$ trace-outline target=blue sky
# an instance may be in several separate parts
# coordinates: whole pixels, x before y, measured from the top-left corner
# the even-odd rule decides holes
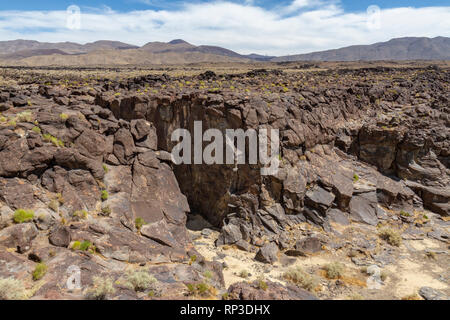
[[[2,0],[0,6],[0,40],[27,39],[50,42],[70,41],[84,43],[99,40],[115,40],[137,45],[141,45],[153,41],[167,41],[180,38],[197,45],[205,44],[222,46],[243,53],[255,53],[273,55],[295,54],[336,48],[357,44],[368,44],[406,36],[450,36],[450,0],[421,1],[417,0],[284,0],[279,1],[247,0],[186,1],[140,0],[53,0],[49,1],[23,0],[10,1]],[[68,21],[74,17],[69,16],[65,9],[70,5],[78,5],[81,9],[78,27],[74,28]],[[367,10],[374,5],[376,10]]]
[[[191,1],[169,0],[168,1],[160,0],[68,0],[49,0],[45,1],[27,0],[8,1],[2,0],[0,7],[1,10],[63,10],[69,6],[74,4],[86,9],[91,8],[107,6],[114,10],[121,11],[143,10],[152,9],[175,9],[180,7],[186,2],[197,3],[212,2],[203,0]],[[432,6],[436,7],[443,6],[450,6],[450,0],[435,0],[431,1],[415,0],[342,0],[341,2],[344,9],[349,12],[364,11],[369,6],[374,4],[382,8],[411,7],[427,7]],[[253,0],[253,4],[270,9],[275,9],[281,5],[288,4],[293,1],[285,0]],[[242,1],[236,0],[235,3],[248,3],[248,1]]]

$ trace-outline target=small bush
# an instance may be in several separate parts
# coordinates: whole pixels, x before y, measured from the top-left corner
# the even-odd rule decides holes
[[[146,224],[146,223],[143,218],[139,217],[135,219],[135,227],[139,230],[140,230],[142,226]]]
[[[55,199],[56,200],[52,200],[48,205],[49,208],[55,212],[57,212],[59,208],[59,202]]]
[[[158,281],[151,275],[148,272],[144,271],[131,271],[127,273],[127,283],[129,287],[133,289],[137,292],[140,291],[144,291],[148,289],[154,284]]]
[[[112,279],[95,276],[93,278],[93,286],[87,290],[87,298],[92,299],[98,300],[102,300],[106,299],[109,294],[113,294],[115,291]]]
[[[81,242],[79,241],[74,241],[72,244],[71,248],[74,250],[79,250],[81,245]]]
[[[249,277],[249,272],[247,270],[243,270],[239,273],[239,277],[243,278],[245,279]]]
[[[109,206],[103,206],[101,210],[103,215],[108,216],[111,214],[111,210]]]
[[[343,274],[345,269],[345,266],[340,263],[336,262],[335,262],[325,265],[324,268],[325,272],[326,270],[326,274],[327,278],[332,279],[337,279],[341,277],[342,277]]]
[[[188,294],[191,295],[200,296],[204,296],[204,297],[214,293],[215,292],[215,288],[207,284],[208,283],[200,282],[202,283],[192,284],[186,284],[188,290]]]
[[[210,279],[214,276],[213,275],[211,271],[207,270],[203,273],[203,275],[204,277],[209,280]]]
[[[101,193],[101,198],[104,202],[105,201],[108,199],[109,195],[107,191],[106,190],[102,190]]]
[[[309,274],[303,270],[299,267],[295,268],[291,268],[284,274],[284,278],[289,281],[304,289],[311,291],[315,289],[317,287],[318,283],[318,278],[314,276]]]
[[[411,214],[402,210],[401,209],[400,214],[401,216],[410,217],[411,215]]]
[[[86,240],[82,242],[79,247],[79,250],[84,251],[86,251],[92,247],[92,243],[89,241]]]
[[[0,278],[0,300],[23,300],[27,299],[27,293],[21,280],[17,280],[11,277],[9,278]]]
[[[35,126],[32,128],[32,131],[38,134],[40,134],[41,133],[41,129],[39,127]]]
[[[379,231],[379,237],[387,242],[391,245],[399,247],[402,241],[401,235],[396,231],[392,229],[386,228],[385,228]]]
[[[264,291],[268,289],[268,286],[265,280],[261,277],[256,281],[258,281],[258,285],[259,289],[264,290]]]
[[[33,280],[37,281],[43,278],[47,271],[47,266],[43,263],[38,263],[35,268],[35,269],[32,274],[33,278]]]
[[[60,114],[60,118],[62,121],[66,121],[67,120],[69,116],[67,114],[63,113]]]
[[[188,283],[187,285],[186,283],[187,290],[188,288],[188,292],[190,295],[194,295],[196,291],[195,286],[192,284]]]
[[[360,178],[359,178],[358,174],[354,174],[353,177],[353,182],[358,182]]]
[[[33,122],[32,115],[31,111],[27,110],[17,114],[17,121],[22,122]]]
[[[209,285],[203,282],[197,285],[197,290],[200,295],[204,295],[209,289]]]
[[[14,222],[17,223],[23,223],[31,221],[34,217],[34,212],[31,210],[19,209],[15,211],[14,216]]]
[[[103,164],[102,166],[105,173],[108,173],[109,170],[106,164]]]
[[[60,205],[63,205],[65,201],[61,193],[58,193],[57,195],[57,199]]]
[[[88,217],[88,212],[85,210],[78,210],[74,212],[73,213],[72,215],[74,218],[85,219]]]
[[[47,133],[42,136],[44,140],[45,141],[50,142],[56,146],[59,147],[64,147],[64,142],[53,136]]]

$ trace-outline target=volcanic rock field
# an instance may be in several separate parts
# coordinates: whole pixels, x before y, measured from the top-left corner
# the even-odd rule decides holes
[[[1,68],[0,76],[0,299],[384,299],[447,299],[450,295],[450,106],[449,69],[439,66],[335,68],[291,71],[278,67],[223,74],[205,70],[192,75],[144,74],[113,77],[101,70],[73,69],[67,72],[34,68]],[[260,175],[261,165],[173,164],[170,150],[178,143],[171,140],[171,133],[180,127],[194,132],[194,121],[201,121],[204,129],[278,129],[280,134],[280,168],[275,175]]]

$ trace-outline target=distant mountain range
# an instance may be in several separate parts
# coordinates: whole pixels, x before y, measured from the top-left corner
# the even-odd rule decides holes
[[[427,38],[423,37],[407,37],[394,39],[384,42],[377,43],[370,45],[363,45],[351,46],[339,49],[303,54],[280,57],[274,58],[273,61],[355,61],[400,60],[446,60],[450,59],[450,38],[446,37]]]
[[[427,38],[408,37],[395,39],[370,45],[360,45],[325,51],[279,57],[267,56],[255,54],[243,55],[221,47],[204,45],[196,46],[180,39],[167,42],[150,42],[141,47],[131,45],[116,41],[98,41],[84,45],[71,42],[55,43],[45,43],[29,40],[0,41],[0,65],[27,65],[31,66],[50,65],[132,65],[155,64],[181,64],[201,62],[240,62],[263,61],[283,62],[296,61],[348,61],[405,60],[450,60],[450,38],[445,37]]]

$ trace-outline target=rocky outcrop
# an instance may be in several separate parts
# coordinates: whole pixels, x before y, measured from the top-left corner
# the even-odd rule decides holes
[[[299,226],[306,222],[333,233],[335,224],[361,223],[374,226],[387,217],[386,210],[412,210],[425,208],[444,216],[449,216],[449,117],[448,72],[437,69],[411,70],[388,70],[390,77],[381,77],[377,70],[363,69],[351,73],[334,71],[293,74],[266,71],[240,75],[210,76],[175,78],[150,76],[118,81],[92,81],[89,87],[76,83],[66,86],[55,83],[23,84],[17,87],[1,88],[2,115],[0,127],[0,246],[17,250],[2,259],[23,259],[22,254],[30,250],[52,262],[65,262],[53,271],[62,273],[64,267],[78,262],[90,270],[125,270],[124,264],[166,264],[190,274],[190,278],[200,280],[206,266],[196,261],[204,262],[193,247],[186,229],[187,214],[192,211],[200,214],[222,231],[216,245],[231,245],[256,253],[255,259],[270,264],[278,260],[281,251],[291,256],[304,256],[319,253],[328,240]],[[178,142],[171,139],[173,130],[183,128],[194,133],[194,121],[201,121],[203,129],[278,129],[280,134],[280,166],[277,174],[261,176],[261,164],[176,164],[171,161],[171,150]],[[270,290],[261,292],[249,285],[240,284],[229,291],[241,298],[305,298],[304,292],[270,283]],[[34,210],[35,216],[24,224],[13,224],[12,217],[16,209]],[[74,243],[90,243],[84,251],[72,250]],[[60,273],[51,280],[57,285],[64,277]],[[2,276],[17,272],[13,270],[0,270]],[[372,76],[380,80],[377,84],[368,81]],[[106,266],[96,255],[107,259]],[[125,289],[120,294],[126,297]]]

